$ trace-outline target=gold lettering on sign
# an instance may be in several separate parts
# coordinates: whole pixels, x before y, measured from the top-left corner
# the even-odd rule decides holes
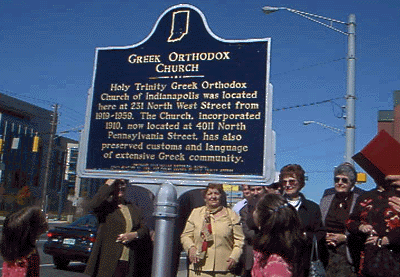
[[[239,78],[221,79],[214,77],[222,75],[217,71],[224,65],[231,69],[237,63],[235,53],[230,51],[199,51],[190,46],[190,51],[181,50],[172,50],[161,54],[156,52],[144,53],[143,49],[137,50],[124,49],[124,62],[132,71],[117,77],[111,74],[116,79],[104,84],[96,95],[96,101],[93,105],[93,122],[102,128],[98,135],[101,142],[96,146],[101,154],[100,158],[114,164],[110,168],[116,170],[136,170],[148,172],[227,174],[233,173],[255,157],[251,144],[254,140],[253,136],[264,133],[263,119],[265,112],[264,86],[245,79],[245,72]],[[168,42],[172,45],[185,37],[189,32],[190,11],[183,10],[174,12]],[[219,74],[206,75],[211,68]],[[144,71],[151,71],[149,76],[142,76]]]

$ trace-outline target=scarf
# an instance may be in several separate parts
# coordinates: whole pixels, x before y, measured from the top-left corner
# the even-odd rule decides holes
[[[290,205],[292,205],[298,212],[300,205],[301,207],[302,201],[300,196],[297,200],[292,200],[291,198],[287,197],[286,198],[287,200]]]
[[[211,219],[212,216],[222,210],[223,206],[219,206],[219,207],[214,209],[206,208],[205,219],[204,217],[203,226],[201,232],[201,237],[203,241],[202,242],[200,251],[198,251],[197,255],[200,259],[204,259],[208,247],[211,242],[213,242],[212,230]]]

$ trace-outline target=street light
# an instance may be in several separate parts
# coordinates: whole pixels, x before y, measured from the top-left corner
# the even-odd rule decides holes
[[[325,124],[317,121],[304,121],[303,123],[304,125],[315,124],[322,126],[324,128],[329,129],[336,133],[343,135],[345,132],[346,131],[330,126]]]
[[[350,14],[348,18],[348,23],[330,18],[305,12],[285,7],[276,7],[264,6],[262,9],[265,14],[269,14],[281,10],[286,10],[301,16],[311,21],[315,22],[335,31],[345,35],[348,37],[347,50],[347,73],[346,96],[346,128],[345,161],[354,164],[352,157],[354,155],[355,147],[355,102],[356,98],[355,93],[355,60],[356,62],[355,53],[355,14]],[[347,32],[332,26],[334,22],[340,24],[347,25]],[[329,24],[319,21],[321,20],[329,21]]]

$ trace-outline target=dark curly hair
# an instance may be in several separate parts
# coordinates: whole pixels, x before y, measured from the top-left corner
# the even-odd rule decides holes
[[[47,229],[48,225],[44,214],[39,207],[31,206],[32,207],[27,207],[20,210],[7,216],[4,222],[2,236],[0,243],[0,251],[5,261],[11,262],[16,261],[28,255],[34,251],[36,246],[36,241],[40,234],[44,233]]]
[[[273,254],[279,254],[292,267],[293,276],[302,276],[304,268],[301,256],[305,248],[305,239],[302,230],[301,222],[297,212],[286,200],[283,196],[275,194],[267,194],[258,203],[256,207],[256,211],[258,219],[258,224],[260,230],[256,236],[254,243],[254,249],[264,254],[264,258],[262,262],[266,263],[269,256]]]

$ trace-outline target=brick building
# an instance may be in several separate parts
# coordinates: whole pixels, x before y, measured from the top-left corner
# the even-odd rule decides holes
[[[382,110],[378,111],[378,132],[382,130],[384,130],[388,133],[399,142],[400,142],[400,90],[397,90],[393,92],[393,110]]]

